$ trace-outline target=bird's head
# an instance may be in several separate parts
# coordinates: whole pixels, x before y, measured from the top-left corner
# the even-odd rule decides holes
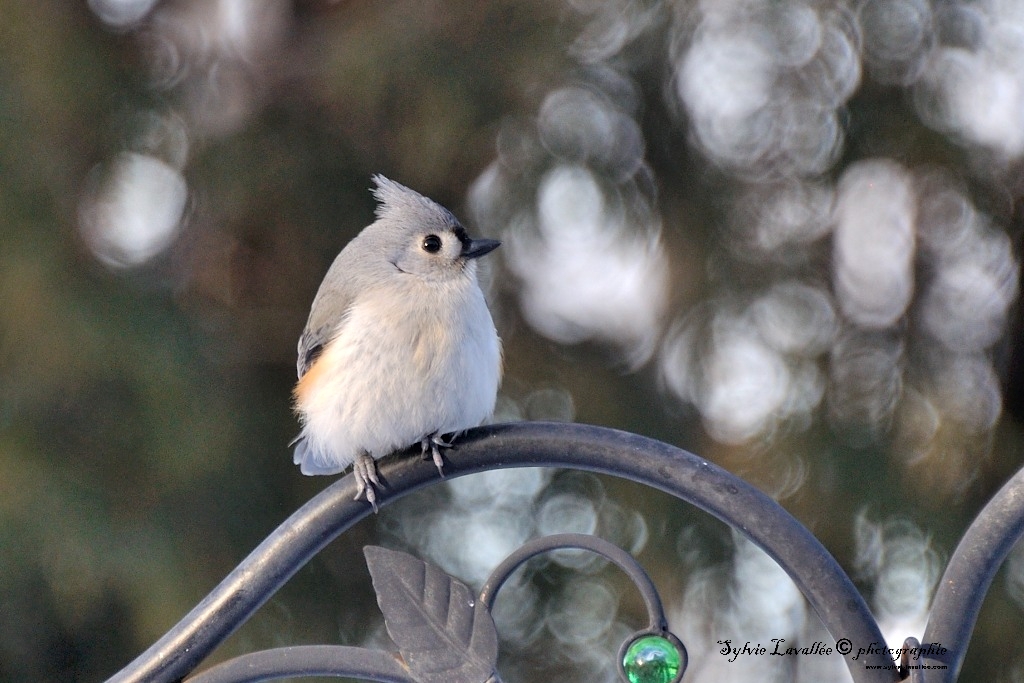
[[[376,174],[373,179],[376,185],[374,196],[379,202],[376,222],[371,226],[374,241],[383,246],[388,261],[399,272],[428,279],[443,280],[474,273],[473,260],[490,252],[500,245],[499,240],[471,239],[464,228],[450,211],[428,198],[398,183]]]

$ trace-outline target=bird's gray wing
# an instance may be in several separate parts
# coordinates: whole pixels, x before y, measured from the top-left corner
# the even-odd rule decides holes
[[[342,252],[329,269],[312,303],[309,318],[297,344],[297,375],[301,379],[312,365],[329,341],[338,334],[358,291],[356,280],[343,257],[346,252]]]
[[[297,350],[298,353],[296,369],[298,378],[301,379],[312,365],[322,351],[327,340],[319,333],[311,331],[307,328],[299,338]]]

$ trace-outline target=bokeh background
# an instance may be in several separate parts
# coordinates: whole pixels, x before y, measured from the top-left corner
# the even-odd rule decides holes
[[[278,524],[331,480],[302,477],[290,461],[295,344],[316,287],[337,251],[373,217],[369,175],[379,171],[451,207],[475,234],[504,240],[485,277],[508,363],[496,419],[574,420],[630,430],[693,450],[766,490],[816,533],[859,584],[894,646],[922,631],[934,586],[960,535],[983,504],[1022,462],[1022,374],[1018,290],[1024,168],[1024,4],[1016,0],[432,0],[0,0],[0,681],[104,681],[173,625]],[[304,643],[388,644],[359,548],[377,542],[431,559],[475,587],[505,554],[531,536],[566,530],[593,531],[636,553],[662,590],[673,628],[690,648],[692,682],[846,680],[841,659],[726,662],[716,640],[809,643],[829,636],[773,561],[715,520],[658,492],[612,478],[528,469],[463,478],[408,497],[348,532],[310,563],[213,656],[217,660],[257,648]],[[638,598],[622,576],[589,557],[568,553],[533,563],[497,599],[505,681],[614,681],[614,655],[623,636],[644,623]],[[1024,623],[1024,552],[1014,552],[986,602],[961,681],[1024,682],[1024,651],[1015,637]]]

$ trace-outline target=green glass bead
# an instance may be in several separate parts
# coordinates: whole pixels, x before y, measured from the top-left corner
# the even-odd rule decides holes
[[[623,668],[629,683],[672,683],[681,677],[681,668],[685,666],[683,660],[684,656],[672,641],[657,635],[646,635],[637,639],[627,648],[623,657]]]

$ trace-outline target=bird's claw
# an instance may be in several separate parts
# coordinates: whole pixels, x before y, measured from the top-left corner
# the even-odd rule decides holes
[[[453,447],[453,440],[446,440],[439,432],[422,439],[420,443],[422,456],[425,460],[429,449],[433,461],[440,475],[444,476],[443,466],[444,464],[440,449],[444,448],[447,449]],[[451,435],[454,440],[455,435]]]
[[[381,486],[376,464],[373,458],[364,453],[357,456],[353,465],[353,474],[355,478],[357,491],[354,499],[358,500],[363,495],[375,513],[379,510],[376,503],[376,489]]]

